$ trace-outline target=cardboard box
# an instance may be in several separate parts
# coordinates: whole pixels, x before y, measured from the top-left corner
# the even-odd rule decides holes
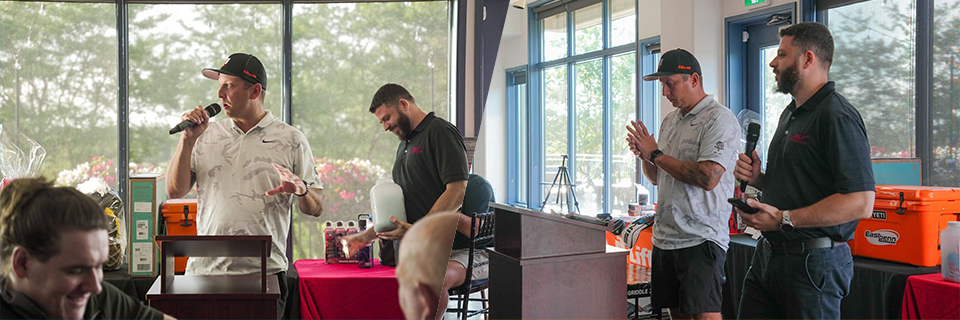
[[[129,235],[129,249],[128,272],[132,277],[156,277],[159,270],[159,249],[154,242],[154,238],[158,233],[158,228],[160,204],[166,199],[164,176],[160,174],[140,174],[130,177],[129,198],[128,205],[130,214]]]
[[[946,228],[949,221],[957,221],[960,213],[960,189],[953,188],[899,185],[878,185],[872,218],[860,220],[853,240],[849,242],[853,255],[905,263],[917,266],[928,267],[940,265],[939,233]]]

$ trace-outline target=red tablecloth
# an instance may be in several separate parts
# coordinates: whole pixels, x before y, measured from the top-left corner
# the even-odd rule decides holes
[[[944,280],[939,272],[934,274],[916,275],[908,277],[904,292],[902,314],[902,319],[960,319],[960,283],[949,282]]]
[[[355,264],[327,264],[322,260],[299,260],[293,263],[299,275],[299,287],[302,319],[404,319],[399,305],[398,290],[394,267],[381,266],[377,260],[372,269],[361,269]]]

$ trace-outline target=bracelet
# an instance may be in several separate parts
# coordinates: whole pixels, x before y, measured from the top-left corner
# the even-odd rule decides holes
[[[306,196],[309,192],[309,186],[304,181],[305,191],[303,194],[295,194],[297,197],[301,197]],[[303,182],[302,179],[301,181]]]

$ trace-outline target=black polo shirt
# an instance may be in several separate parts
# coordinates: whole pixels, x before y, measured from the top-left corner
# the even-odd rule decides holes
[[[101,282],[102,290],[99,294],[90,296],[83,319],[163,319],[163,313],[141,303],[130,297],[114,286],[105,282]],[[7,287],[5,281],[0,281],[0,319],[45,319],[46,315],[36,303],[21,293]]]
[[[862,119],[857,110],[841,95],[835,91],[835,84],[831,81],[824,85],[803,105],[796,107],[796,101],[791,102],[781,115],[778,126],[768,149],[765,182],[762,197],[763,201],[782,210],[791,210],[810,206],[831,195],[876,190],[870,155],[870,149]],[[835,226],[814,228],[798,228],[791,232],[770,231],[762,233],[770,241],[790,241],[828,236],[836,241],[850,241],[857,227],[858,219]]]
[[[468,170],[464,143],[460,134],[455,126],[443,119],[436,117],[432,111],[417,126],[399,145],[394,166],[392,172],[394,181],[403,189],[405,212],[408,223],[414,223],[426,215],[446,189],[446,184],[457,181],[468,180]]]

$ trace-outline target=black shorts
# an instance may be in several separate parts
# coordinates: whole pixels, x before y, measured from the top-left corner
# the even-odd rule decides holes
[[[670,308],[675,309],[684,314],[692,314],[720,312],[722,300],[721,288],[724,281],[724,272],[725,252],[716,244],[711,241],[706,241],[696,246],[675,250],[662,250],[654,246],[652,256],[651,293],[651,301],[654,308]]]

